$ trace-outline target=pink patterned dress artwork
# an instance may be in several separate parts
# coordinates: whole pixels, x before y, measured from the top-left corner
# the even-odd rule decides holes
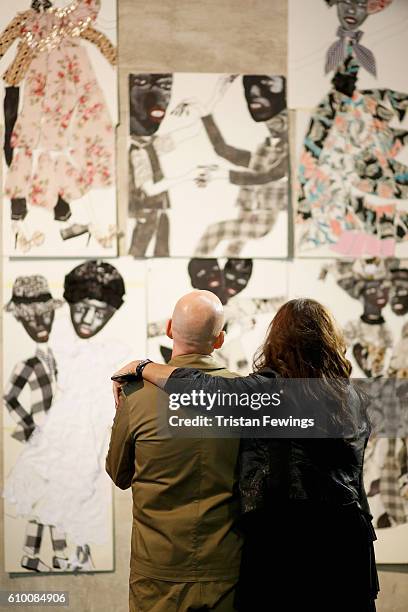
[[[2,35],[8,39],[21,39],[17,52],[27,65],[23,75],[16,76],[11,65],[3,78],[7,84],[16,84],[22,76],[23,98],[10,140],[13,157],[5,178],[4,194],[11,199],[24,199],[27,205],[53,210],[60,198],[69,203],[82,197],[91,190],[110,187],[114,184],[115,140],[114,126],[101,88],[98,82],[82,38],[95,44],[112,65],[116,62],[115,49],[105,35],[92,28],[100,8],[101,0],[75,0],[63,8],[51,8],[41,11],[31,9],[18,14]]]

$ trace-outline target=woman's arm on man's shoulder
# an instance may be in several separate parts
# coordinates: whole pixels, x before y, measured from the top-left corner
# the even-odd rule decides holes
[[[151,362],[146,365],[142,372],[143,378],[169,393],[177,391],[184,393],[198,392],[202,391],[209,394],[221,393],[248,394],[264,392],[270,392],[275,385],[279,384],[275,378],[256,373],[234,378],[227,378],[208,374],[198,369],[186,368],[177,368],[173,366]],[[121,375],[135,372],[140,360],[129,363],[114,374]],[[118,403],[121,385],[114,382],[114,392],[116,403]]]

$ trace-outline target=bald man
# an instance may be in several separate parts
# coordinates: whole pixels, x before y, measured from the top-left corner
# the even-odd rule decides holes
[[[123,489],[132,486],[133,514],[130,572],[129,612],[172,612],[201,611],[232,612],[235,586],[238,578],[242,541],[236,522],[238,516],[237,481],[237,463],[239,439],[172,438],[158,431],[157,418],[159,407],[167,409],[168,396],[147,381],[138,381],[122,387],[106,462],[106,470],[116,485]],[[168,365],[197,368],[214,375],[229,377],[236,376],[218,364],[212,353],[224,343],[224,313],[220,300],[209,291],[193,291],[179,300],[167,325],[167,334],[173,341],[172,358]]]

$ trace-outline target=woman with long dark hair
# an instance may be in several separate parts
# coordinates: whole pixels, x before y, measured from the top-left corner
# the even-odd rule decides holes
[[[351,365],[345,356],[346,348],[343,337],[329,311],[319,303],[310,299],[296,299],[283,304],[271,323],[266,339],[254,359],[254,373],[246,377],[228,379],[207,375],[197,370],[148,363],[143,370],[143,378],[167,390],[176,378],[182,383],[178,390],[230,393],[253,392],[257,385],[275,390],[292,379],[301,379],[304,397],[311,397],[317,378],[320,390],[316,405],[337,428],[330,428],[331,434],[317,438],[262,438],[242,440],[240,456],[240,486],[245,540],[236,608],[248,612],[271,610],[279,612],[293,612],[306,609],[329,612],[375,612],[375,600],[379,589],[373,546],[375,536],[363,483],[364,453],[370,431],[369,423],[365,415],[365,399],[350,382]],[[348,430],[342,437],[332,432]],[[120,371],[129,371],[130,365]]]

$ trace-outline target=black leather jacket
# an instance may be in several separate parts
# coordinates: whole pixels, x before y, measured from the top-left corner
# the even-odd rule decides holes
[[[365,449],[370,431],[368,420],[364,416],[364,409],[361,398],[350,384],[348,407],[351,415],[359,425],[355,435],[349,438],[320,438],[316,439],[298,438],[272,438],[242,439],[240,457],[240,487],[242,511],[246,513],[261,509],[271,503],[286,502],[290,500],[307,500],[318,503],[325,503],[337,507],[355,507],[369,516],[369,508],[363,482],[363,466]],[[177,379],[177,391],[188,392],[202,390],[207,393],[251,393],[260,383],[265,387],[269,378],[271,386],[276,385],[277,380],[272,370],[267,370],[244,377],[227,379],[215,376],[210,376],[200,371],[186,368],[179,368],[173,372],[166,386],[168,393],[173,391],[172,380]]]

